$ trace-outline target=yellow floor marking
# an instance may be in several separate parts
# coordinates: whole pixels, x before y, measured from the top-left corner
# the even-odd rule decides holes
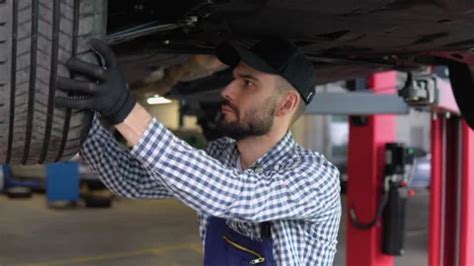
[[[187,249],[195,252],[199,254],[202,254],[202,244],[200,243],[193,243],[189,244],[185,244],[173,246],[164,246],[166,247],[152,249],[152,251],[151,252],[156,255],[164,255],[168,252],[181,249]]]
[[[197,252],[198,251],[197,247],[202,245],[199,243],[189,243],[191,244],[186,244],[172,245],[166,246],[133,251],[125,252],[112,253],[93,256],[83,256],[74,258],[66,259],[35,263],[20,264],[17,266],[43,266],[64,265],[68,265],[74,263],[80,263],[98,261],[136,256],[148,254],[159,255],[164,255],[168,252],[184,249],[188,249],[192,251]]]
[[[189,246],[191,247],[188,247],[193,250],[197,253],[203,255],[202,243],[201,245],[201,243],[197,244],[193,244]]]

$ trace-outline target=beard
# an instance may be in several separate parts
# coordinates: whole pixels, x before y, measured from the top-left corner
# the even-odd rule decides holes
[[[217,126],[218,131],[224,136],[229,137],[238,141],[250,137],[266,135],[274,124],[274,114],[276,107],[276,97],[270,97],[270,100],[265,101],[267,104],[257,107],[258,106],[252,108],[245,113],[244,119],[241,118],[241,114],[236,107],[227,102],[223,102],[233,110],[236,117],[235,121],[226,121],[225,114],[221,114]]]

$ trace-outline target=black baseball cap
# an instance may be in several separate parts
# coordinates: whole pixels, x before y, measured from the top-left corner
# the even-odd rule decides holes
[[[249,66],[262,72],[279,75],[286,79],[300,94],[306,105],[310,103],[314,95],[316,83],[314,66],[308,58],[291,42],[282,38],[275,37],[261,40],[248,49],[230,42],[226,42],[218,46],[216,50],[216,55],[219,60],[232,68],[236,66],[242,61]]]

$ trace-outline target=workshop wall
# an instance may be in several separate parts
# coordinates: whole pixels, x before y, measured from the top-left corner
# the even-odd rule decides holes
[[[172,100],[172,102],[168,104],[153,105],[149,105],[145,103],[142,103],[145,108],[155,117],[169,129],[172,130],[176,130],[180,129],[201,131],[200,127],[197,125],[197,121],[196,117],[192,116],[184,116],[183,121],[183,126],[181,129],[179,126],[179,102],[176,100]]]
[[[431,136],[430,138],[431,115],[430,113],[411,110],[409,115],[401,116],[397,116],[397,140],[405,143],[409,146],[420,148],[430,152],[430,144]]]

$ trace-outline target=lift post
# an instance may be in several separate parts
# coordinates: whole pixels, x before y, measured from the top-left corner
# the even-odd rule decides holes
[[[432,128],[432,148],[430,204],[429,233],[429,265],[434,266],[452,265],[456,266],[465,265],[474,265],[474,231],[470,229],[474,228],[474,132],[457,116],[450,117],[443,113],[433,115]]]
[[[396,117],[392,115],[369,115],[366,124],[361,124],[351,121],[349,135],[348,162],[347,209],[353,208],[362,222],[367,222],[374,218],[381,198],[382,179],[385,161],[384,150],[385,143],[396,141]],[[389,266],[394,264],[393,256],[389,256],[382,253],[382,231],[381,224],[377,223],[374,227],[364,230],[357,228],[347,218],[347,236],[346,265],[385,265]],[[396,93],[396,71],[373,74],[368,79],[368,86],[373,92]]]

